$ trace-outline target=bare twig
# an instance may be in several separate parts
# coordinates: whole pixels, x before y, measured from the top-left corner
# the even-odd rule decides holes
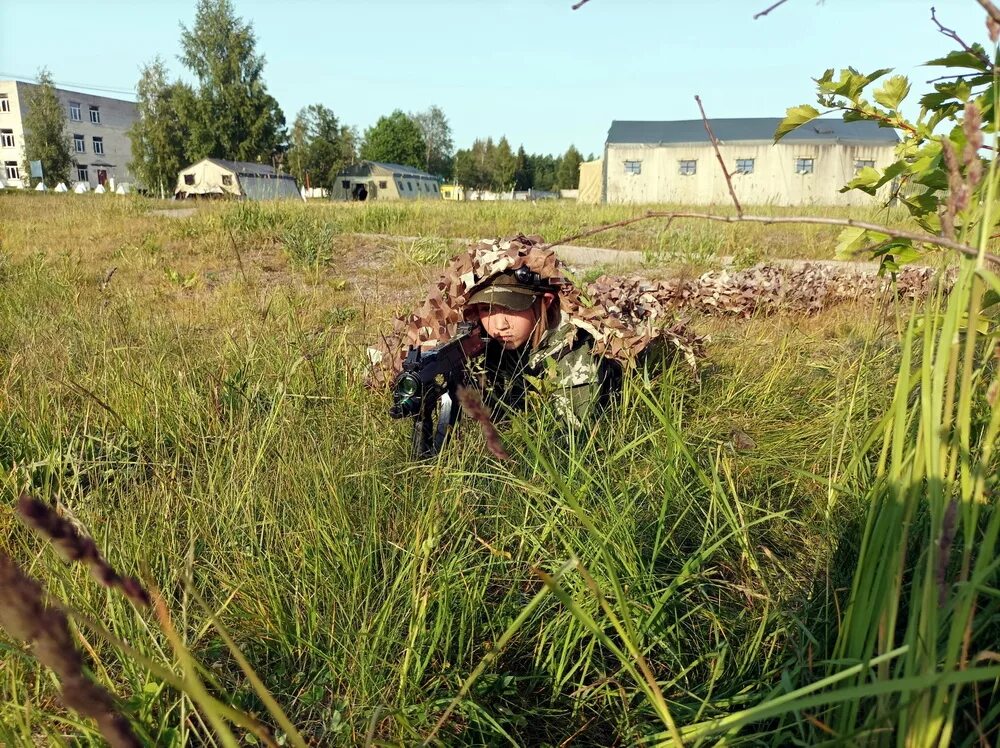
[[[695,95],[695,99],[698,105],[699,109],[705,129],[713,146],[714,150],[727,184],[728,189],[733,201],[736,211],[739,216],[743,216],[743,210],[735,192],[731,179],[731,175],[726,167],[724,160],[719,149],[719,142],[711,128],[699,95]]]
[[[778,224],[808,224],[838,226],[846,228],[858,228],[884,234],[891,237],[911,240],[954,250],[966,256],[973,258],[978,257],[978,250],[972,246],[941,236],[892,228],[887,226],[851,219],[844,219],[808,216],[759,216],[751,215],[731,216],[683,211],[649,211],[643,215],[596,227],[540,246],[544,248],[550,248],[615,228],[650,219],[663,218],[673,221],[675,219],[687,219],[704,220],[728,223],[759,223],[767,225]],[[984,257],[989,261],[1000,263],[1000,257],[987,252]]]
[[[590,1],[588,0],[578,0],[578,2],[577,2],[571,6],[572,11],[573,10],[577,10]]]
[[[232,244],[236,258],[237,258],[240,273],[245,284],[249,284],[249,282],[245,270],[241,253],[233,233],[232,229],[228,229],[228,234]]]
[[[946,27],[936,18],[936,9],[931,6],[931,20],[937,27],[939,32],[951,39],[961,46],[965,52],[974,56],[986,65],[988,69],[992,70],[993,65],[990,59],[984,54],[979,54],[959,36],[955,30]]]
[[[757,13],[753,16],[753,20],[756,20],[761,17],[768,15],[772,11],[784,4],[788,0],[778,0],[763,11]]]

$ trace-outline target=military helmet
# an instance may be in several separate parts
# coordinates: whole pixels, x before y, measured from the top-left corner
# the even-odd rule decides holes
[[[545,293],[558,293],[558,287],[527,267],[522,265],[516,269],[494,274],[470,289],[467,305],[485,304],[503,307],[515,311],[524,311],[530,308],[538,296]]]

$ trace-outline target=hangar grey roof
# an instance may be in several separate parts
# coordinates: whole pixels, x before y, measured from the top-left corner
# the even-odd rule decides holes
[[[674,144],[707,143],[709,139],[702,119],[673,121],[628,121],[614,120],[608,131],[607,144]],[[898,134],[892,128],[880,128],[876,123],[868,121],[845,122],[841,119],[819,118],[787,134],[780,142],[809,143],[840,143],[873,145],[894,144],[899,142]],[[720,142],[773,141],[775,131],[783,118],[722,118],[709,120],[712,130]]]
[[[258,163],[233,161],[215,158],[208,158],[209,161],[217,165],[234,172],[239,175],[252,176],[258,176],[276,178],[293,178],[290,174],[286,173],[279,174],[275,168],[270,165]]]
[[[374,167],[391,173],[396,177],[405,177],[431,179],[436,181],[437,177],[415,167],[386,162],[363,161],[344,167],[337,176],[370,176]]]

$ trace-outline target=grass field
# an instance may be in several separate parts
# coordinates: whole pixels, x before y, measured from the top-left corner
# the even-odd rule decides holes
[[[18,523],[10,507],[22,489],[54,502],[89,531],[115,567],[156,582],[208,688],[222,701],[276,725],[221,633],[227,631],[307,744],[415,744],[425,739],[450,745],[622,745],[669,740],[789,745],[873,735],[908,704],[852,697],[859,710],[834,725],[820,706],[782,700],[865,658],[846,649],[844,615],[861,550],[871,543],[872,512],[886,491],[879,421],[918,419],[895,377],[912,346],[905,334],[911,310],[886,299],[839,307],[814,318],[786,315],[748,320],[694,319],[694,328],[712,338],[699,376],[674,371],[654,382],[627,380],[622,406],[588,433],[568,433],[544,410],[515,419],[502,430],[512,461],[496,462],[470,428],[433,465],[409,462],[407,425],[387,420],[388,397],[362,385],[364,348],[414,301],[454,246],[446,239],[535,232],[550,240],[645,210],[553,204],[281,206],[210,203],[185,219],[150,214],[163,204],[117,197],[0,194],[0,548],[79,614],[75,630],[95,676],[119,697],[144,743],[159,745],[228,744],[195,692],[169,685],[111,640],[112,635],[175,674],[191,672],[154,619],[66,564]],[[649,223],[585,240],[585,244],[642,251],[653,274],[667,261],[703,269],[721,254],[756,259],[832,257],[837,230],[825,227],[763,227]],[[0,743],[99,744],[94,725],[61,708],[54,679],[16,642],[0,637]],[[956,744],[976,741],[972,724],[995,730],[994,681],[951,720],[969,729]],[[970,638],[983,652],[997,631],[996,606],[985,592]],[[912,554],[924,526],[940,531],[940,515],[910,514]],[[979,400],[975,434],[995,434],[996,408]],[[980,587],[995,589],[989,558]],[[987,511],[962,527],[995,521]]]

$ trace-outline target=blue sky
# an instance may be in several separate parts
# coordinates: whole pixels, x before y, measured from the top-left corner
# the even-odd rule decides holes
[[[710,117],[780,116],[788,106],[815,102],[812,80],[828,67],[891,68],[910,76],[917,94],[936,73],[918,65],[953,48],[930,22],[930,6],[936,6],[939,19],[969,41],[986,41],[983,14],[974,0],[790,0],[763,19],[752,19],[773,0],[594,0],[572,12],[572,0],[233,0],[238,14],[254,23],[260,51],[266,55],[265,80],[290,121],[301,107],[314,102],[329,106],[346,123],[364,129],[395,108],[413,112],[437,103],[449,117],[457,147],[467,147],[475,137],[506,135],[515,147],[522,142],[529,152],[562,152],[572,142],[585,154],[601,151],[611,119],[697,119],[694,95],[700,93]],[[82,84],[117,90],[111,96],[134,88],[141,65],[159,53],[176,76],[187,77],[177,58],[181,23],[192,24],[196,1],[76,0],[0,0],[0,77],[32,78],[43,65],[64,88]]]

